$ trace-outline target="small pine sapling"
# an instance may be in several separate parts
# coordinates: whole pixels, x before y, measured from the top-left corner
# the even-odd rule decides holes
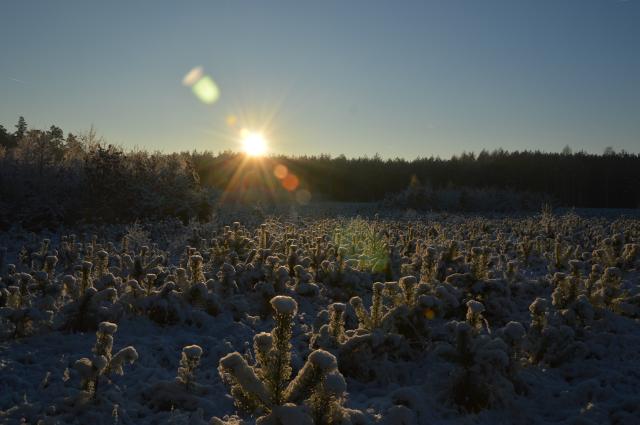
[[[470,300],[466,303],[467,307],[466,320],[469,325],[476,331],[480,331],[485,330],[489,331],[489,326],[482,313],[486,310],[482,303],[475,300]]]
[[[530,361],[535,364],[542,363],[549,365],[551,367],[556,367],[570,360],[576,359],[585,355],[587,351],[585,344],[575,340],[575,331],[569,326],[563,324],[555,325],[558,319],[553,313],[549,301],[543,298],[537,298],[529,307],[531,318],[531,322],[526,342],[526,350],[528,351]]]
[[[337,369],[337,359],[331,354],[322,350],[315,350],[309,356],[305,364],[294,379],[290,380],[292,372],[291,365],[291,344],[292,320],[297,310],[297,304],[292,298],[284,296],[276,296],[271,301],[274,311],[275,327],[271,333],[259,333],[254,338],[254,346],[256,365],[251,367],[239,352],[229,353],[220,360],[219,371],[224,381],[228,383],[237,405],[244,410],[261,414],[256,423],[291,425],[306,423],[312,424],[311,415],[325,421],[316,423],[337,423],[337,419],[345,415],[341,405],[345,388],[339,381],[341,377]],[[310,408],[311,416],[303,406],[305,401]]]
[[[189,346],[185,346],[182,350],[176,381],[183,386],[188,391],[192,391],[194,388],[196,383],[195,374],[196,368],[198,367],[202,353],[202,348],[197,345],[191,345]]]
[[[206,281],[204,273],[203,264],[203,257],[199,255],[192,255],[189,259],[189,267],[191,278],[191,285],[198,283]]]
[[[515,390],[509,375],[510,365],[510,355],[508,345],[500,338],[491,336],[487,334],[477,334],[469,323],[452,321],[448,325],[453,335],[453,342],[445,343],[436,348],[437,354],[455,365],[451,382],[445,393],[447,397],[463,410],[471,412],[477,412],[486,408],[503,405],[510,400]]]
[[[138,359],[138,354],[134,347],[130,346],[123,348],[114,355],[112,355],[113,341],[113,336],[117,330],[117,325],[109,322],[101,322],[96,333],[96,343],[92,350],[94,354],[92,358],[83,358],[76,361],[74,365],[80,376],[81,380],[81,387],[83,391],[94,399],[97,399],[99,385],[102,376],[108,378],[111,372],[121,375],[124,373],[123,367],[126,362],[133,363]]]
[[[314,283],[310,281],[314,278],[310,273],[306,271],[303,265],[298,264],[294,266],[294,289],[299,295],[312,297],[316,296],[319,292],[319,287]]]
[[[622,280],[622,273],[620,269],[616,267],[609,267],[605,269],[604,273],[596,284],[597,288],[593,295],[598,305],[608,309],[613,309],[614,305],[622,294],[621,284]]]

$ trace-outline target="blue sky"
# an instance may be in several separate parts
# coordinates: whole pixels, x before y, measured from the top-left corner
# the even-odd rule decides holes
[[[74,133],[93,126],[111,143],[162,151],[238,149],[237,134],[240,127],[265,131],[272,152],[290,154],[374,155],[409,158],[434,155],[443,156],[486,148],[560,150],[565,146],[600,153],[607,146],[640,153],[640,0],[466,1],[195,1],[14,1],[4,1],[0,7],[0,123],[11,129],[21,114],[32,127],[41,128],[54,124]],[[198,65],[218,83],[221,95],[215,104],[202,104],[182,82],[185,73]],[[226,121],[230,114],[239,118],[234,129]]]

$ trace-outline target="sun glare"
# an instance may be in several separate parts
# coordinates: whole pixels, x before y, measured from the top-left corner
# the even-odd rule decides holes
[[[242,149],[244,153],[250,156],[255,157],[259,157],[265,155],[267,151],[267,141],[261,133],[243,130],[241,133],[241,139]]]

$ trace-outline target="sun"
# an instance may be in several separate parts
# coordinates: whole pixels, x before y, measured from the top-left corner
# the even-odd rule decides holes
[[[264,136],[260,133],[247,130],[243,129],[241,133],[241,140],[242,148],[243,152],[249,156],[256,157],[264,156],[267,151],[267,142]]]

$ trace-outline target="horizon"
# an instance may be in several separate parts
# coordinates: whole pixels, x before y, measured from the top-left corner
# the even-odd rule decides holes
[[[269,152],[259,155],[260,158],[271,160],[283,157],[288,159],[328,157],[332,159],[343,157],[348,160],[380,158],[383,162],[401,160],[408,162],[423,160],[438,160],[447,161],[469,155],[476,157],[484,153],[491,155],[497,152],[503,152],[509,154],[561,154],[595,156],[603,156],[608,154],[640,156],[640,151],[629,151],[625,149],[616,150],[613,146],[605,146],[602,152],[592,152],[585,150],[574,150],[567,145],[559,150],[546,150],[534,148],[529,148],[509,150],[502,147],[491,149],[482,148],[478,151],[461,151],[446,157],[434,154],[411,157],[397,155],[393,156],[383,156],[376,152],[372,154],[367,153],[350,156],[340,153],[334,154],[325,152],[313,153],[297,153]],[[131,152],[145,152],[151,154],[159,153],[163,155],[180,154],[209,154],[215,157],[224,155],[253,156],[243,151],[240,141],[235,148],[215,151],[209,149],[201,150],[196,149],[188,150],[175,150],[169,151],[156,149],[152,150],[140,145],[126,146],[111,142],[100,135],[92,125],[88,130],[77,132],[63,130],[66,138],[69,133],[77,137],[95,131],[95,135],[101,146],[112,146],[126,153]],[[45,128],[35,128],[28,126],[28,130],[49,131]],[[0,123],[10,134],[11,126]]]
[[[165,152],[219,152],[240,150],[239,130],[262,131],[269,142],[269,155],[371,157],[379,154],[383,159],[444,158],[487,150],[560,152],[567,145],[574,151],[600,155],[608,146],[617,151],[638,152],[640,99],[640,28],[634,24],[640,17],[639,1],[603,1],[521,4],[506,2],[407,3],[399,7],[390,2],[372,4],[360,2],[301,5],[291,2],[263,3],[195,2],[186,5],[152,2],[105,4],[22,2],[3,7],[7,22],[0,30],[3,39],[10,40],[0,65],[0,118],[10,132],[21,114],[32,129],[57,125],[66,132],[79,133],[93,125],[108,143],[134,149]],[[195,89],[205,76],[209,85]]]

